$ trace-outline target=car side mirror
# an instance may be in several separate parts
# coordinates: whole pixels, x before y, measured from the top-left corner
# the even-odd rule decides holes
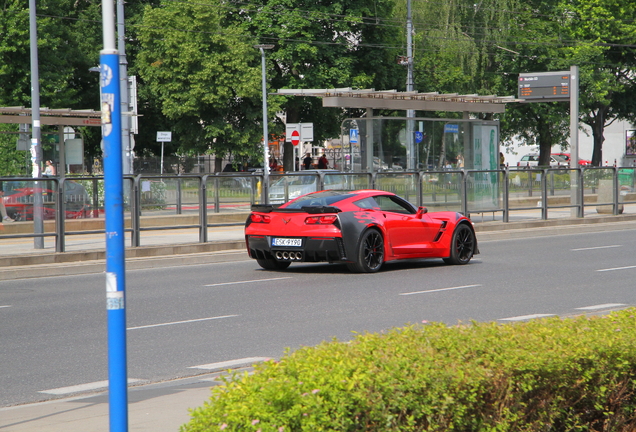
[[[428,212],[428,210],[426,207],[422,206],[419,206],[416,215],[417,218],[421,218],[422,216]]]

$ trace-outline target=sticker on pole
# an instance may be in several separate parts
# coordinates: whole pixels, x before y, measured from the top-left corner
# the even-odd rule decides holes
[[[102,88],[107,86],[111,83],[113,76],[113,72],[111,68],[107,65],[102,63],[101,68],[100,78],[101,80],[101,86]]]

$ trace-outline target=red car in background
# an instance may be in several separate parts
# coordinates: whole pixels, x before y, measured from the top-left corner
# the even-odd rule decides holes
[[[441,258],[448,264],[467,264],[475,254],[479,253],[476,237],[471,221],[460,213],[449,211],[428,213],[425,207],[416,207],[393,193],[377,190],[359,190],[355,191],[327,190],[303,195],[280,206],[266,205],[254,205],[246,222],[245,233],[248,254],[263,268],[269,270],[285,270],[291,263],[313,262],[345,263],[351,271],[369,273],[378,271],[385,262],[403,259],[424,258]]]
[[[570,157],[570,153],[551,153],[551,155],[555,156],[559,156],[566,160],[569,163],[571,159]],[[591,160],[579,159],[579,165],[582,166],[587,166],[591,165]]]
[[[41,194],[43,207],[43,219],[48,220],[54,220],[56,217],[56,205],[57,193],[51,189],[27,186],[28,187],[19,187],[5,192],[2,198],[9,217],[17,221],[24,221],[33,220],[35,194]],[[66,219],[73,219],[90,217],[90,204],[89,197],[85,189],[81,184],[71,181],[66,181],[64,195],[65,203],[65,215]]]

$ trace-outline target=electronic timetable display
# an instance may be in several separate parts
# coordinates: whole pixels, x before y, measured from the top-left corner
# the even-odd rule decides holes
[[[545,102],[550,101],[562,101],[569,100],[570,96],[570,72],[542,72],[540,73],[523,73],[519,74],[518,91],[518,98],[530,101],[541,101]]]

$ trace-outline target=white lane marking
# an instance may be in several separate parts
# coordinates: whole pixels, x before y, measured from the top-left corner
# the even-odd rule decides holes
[[[603,272],[619,270],[631,269],[636,268],[636,266],[626,266],[624,267],[611,268],[605,269],[600,269],[596,271],[598,272]]]
[[[12,305],[1,305],[0,308],[7,308],[12,307]]]
[[[277,278],[261,279],[253,280],[241,281],[231,282],[212,284],[208,284],[203,286],[210,287],[221,286],[226,285],[230,285],[248,283],[252,283],[268,281],[282,280],[286,279],[290,279],[293,277],[281,277]]]
[[[188,367],[194,369],[217,370],[221,370],[228,369],[233,367],[246,366],[250,366],[256,363],[260,363],[271,359],[267,357],[249,357],[245,358],[227,361],[207,364]]]
[[[228,315],[224,316],[220,316],[189,320],[172,322],[140,326],[127,328],[127,330],[131,330],[149,328],[164,326],[175,325],[180,324],[184,324],[203,321],[222,319],[227,318],[237,317],[240,315]]]
[[[575,308],[578,310],[594,310],[610,308],[618,307],[622,306],[626,306],[625,304],[611,303],[607,303],[609,304],[604,304]]]
[[[401,293],[398,295],[409,295],[420,294],[438,292],[450,290],[454,290],[470,288],[479,287],[483,285],[478,284],[476,285],[470,285],[453,287],[437,289],[421,291],[411,292]]]
[[[73,386],[63,387],[47,390],[40,391],[37,393],[44,393],[48,394],[61,395],[82,392],[108,388],[109,384],[109,380],[107,380],[77,385]],[[127,382],[130,384],[142,381],[141,379],[128,378]]]
[[[622,247],[622,245],[607,245],[609,246],[605,246],[593,247],[583,248],[571,249],[571,251],[583,251],[600,249],[613,248]]]
[[[514,317],[504,318],[499,319],[499,320],[504,321],[516,321],[529,320],[533,319],[546,317],[555,316],[554,314],[532,314],[530,315],[518,316]]]

